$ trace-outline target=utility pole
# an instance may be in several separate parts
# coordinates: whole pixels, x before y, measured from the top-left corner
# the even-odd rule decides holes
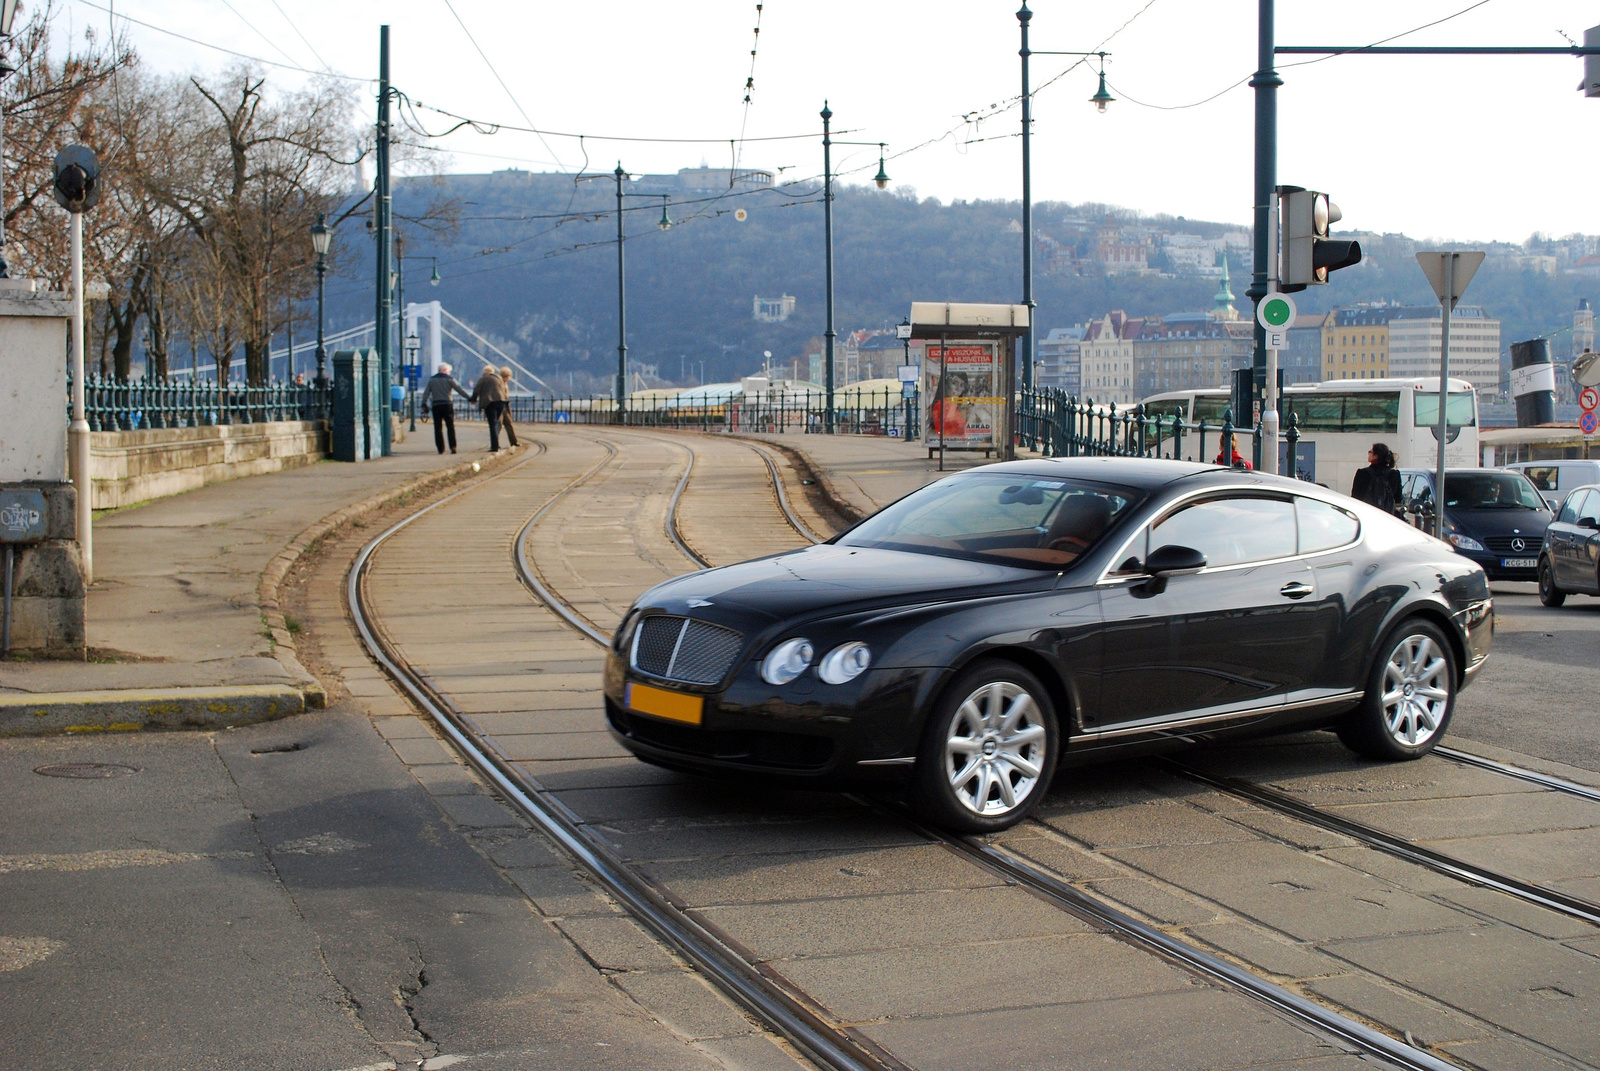
[[[830,121],[833,114],[826,101],[820,115],[823,121],[825,254],[825,302],[826,314],[825,343],[825,432],[831,434],[834,430],[835,353],[834,284],[831,167],[831,146]]]
[[[1271,221],[1276,195],[1276,91],[1283,81],[1274,68],[1274,0],[1258,0],[1258,68],[1249,84],[1255,91],[1255,160],[1252,282],[1246,293],[1258,307],[1270,292],[1269,279],[1272,229]],[[1258,320],[1254,325],[1253,348],[1253,376],[1258,397],[1265,393],[1268,361],[1265,330]],[[1254,426],[1254,414],[1234,414],[1235,425]],[[1263,460],[1258,457],[1253,460],[1259,466]]]
[[[1021,32],[1021,45],[1019,54],[1021,59],[1022,187],[1022,227],[1023,231],[1022,300],[1029,310],[1029,325],[1022,339],[1023,361],[1021,390],[1030,391],[1034,384],[1033,357],[1034,350],[1033,321],[1033,272],[1031,174],[1031,100],[1029,66],[1029,30],[1032,13],[1025,2],[1017,13]]]
[[[617,218],[618,312],[619,341],[618,346],[618,363],[614,389],[614,397],[619,423],[626,423],[627,375],[626,314],[625,299],[625,238],[623,182],[628,176],[619,161],[614,172],[616,187]]]
[[[394,309],[391,286],[392,212],[390,177],[390,72],[389,25],[381,25],[380,30],[380,62],[375,161],[376,165],[376,302],[374,335],[378,351],[379,379],[381,387],[381,455],[388,456],[392,451],[389,387],[392,376],[391,320]]]

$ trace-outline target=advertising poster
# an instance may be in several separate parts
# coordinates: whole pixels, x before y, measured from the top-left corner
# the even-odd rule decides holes
[[[995,446],[995,430],[1002,418],[1002,343],[994,340],[952,340],[943,345],[938,342],[928,342],[924,350],[922,396],[924,400],[924,423],[927,441],[931,447],[942,439],[947,446],[989,448]]]

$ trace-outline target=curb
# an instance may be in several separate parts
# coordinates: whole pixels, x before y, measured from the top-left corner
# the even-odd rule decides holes
[[[425,490],[468,474],[477,475],[501,464],[525,450],[521,445],[502,450],[499,454],[475,461],[463,461],[444,469],[427,473],[377,493],[328,515],[299,534],[267,564],[257,588],[257,604],[274,642],[273,656],[295,680],[304,700],[303,708],[324,709],[328,702],[327,690],[299,661],[295,642],[279,600],[279,588],[284,578],[299,559],[319,541],[358,518],[381,508],[405,495]],[[472,472],[476,464],[480,472]]]
[[[238,686],[67,692],[0,696],[0,737],[155,729],[217,729],[284,717],[304,711],[307,701],[299,689],[283,685],[242,685]]]

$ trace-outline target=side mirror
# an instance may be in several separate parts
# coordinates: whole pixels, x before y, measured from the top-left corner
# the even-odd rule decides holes
[[[1201,552],[1192,548],[1176,545],[1169,545],[1158,548],[1149,554],[1142,566],[1143,571],[1150,574],[1150,579],[1132,590],[1135,596],[1141,598],[1153,597],[1164,593],[1169,577],[1197,573],[1206,566],[1206,558]]]
[[[1165,545],[1150,553],[1142,568],[1153,577],[1161,578],[1197,573],[1206,567],[1207,560],[1204,554],[1195,549],[1178,545]]]
[[[1600,520],[1595,517],[1586,516],[1579,519],[1576,523],[1578,527],[1591,530],[1600,530]]]

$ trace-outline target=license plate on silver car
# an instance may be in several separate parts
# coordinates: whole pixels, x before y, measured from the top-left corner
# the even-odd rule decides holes
[[[1537,567],[1537,559],[1533,558],[1504,558],[1501,564],[1503,568],[1511,569],[1515,568],[1526,569],[1533,569]]]

